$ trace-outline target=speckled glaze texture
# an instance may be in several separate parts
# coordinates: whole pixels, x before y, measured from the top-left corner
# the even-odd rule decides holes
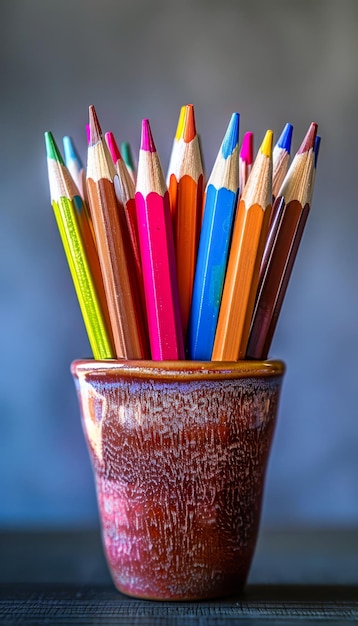
[[[265,471],[274,429],[284,365],[279,362],[206,363],[192,362],[78,361],[71,365],[78,393],[84,430],[94,470],[105,552],[114,582],[120,591],[136,597],[163,600],[185,600],[218,597],[238,592],[245,584],[255,546],[259,523]]]

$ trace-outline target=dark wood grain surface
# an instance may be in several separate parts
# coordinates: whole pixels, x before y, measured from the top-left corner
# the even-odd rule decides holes
[[[334,531],[263,532],[260,536],[247,587],[243,594],[227,599],[203,602],[155,602],[136,600],[120,594],[113,586],[103,554],[99,532],[94,530],[64,532],[1,532],[0,537],[0,624],[22,625],[66,624],[107,624],[152,626],[153,625],[224,626],[252,624],[331,624],[358,623],[358,531]]]

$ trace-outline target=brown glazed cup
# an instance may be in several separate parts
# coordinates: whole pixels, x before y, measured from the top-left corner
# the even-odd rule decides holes
[[[265,473],[273,434],[284,367],[280,361],[202,362],[185,361],[169,362],[139,361],[86,361],[75,361],[71,366],[78,393],[84,431],[94,471],[105,553],[115,585],[123,593],[140,598],[158,600],[191,600],[226,596],[239,592],[245,584],[254,551],[259,523]]]

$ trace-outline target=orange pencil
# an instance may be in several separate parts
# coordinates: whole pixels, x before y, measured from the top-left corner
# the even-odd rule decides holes
[[[261,145],[239,203],[234,229],[223,293],[212,355],[212,360],[225,361],[235,361],[245,357],[252,313],[254,307],[259,275],[259,270],[267,233],[271,209],[272,191],[272,152],[273,132],[268,130]]]
[[[186,106],[182,134],[181,149],[177,150],[173,158],[171,179],[173,188],[175,178],[176,184],[175,208],[171,212],[174,219],[173,225],[180,309],[184,338],[186,336],[190,312],[195,269],[199,237],[203,196],[203,171],[199,143],[195,123],[194,108],[191,104]]]
[[[135,275],[131,274],[130,257],[129,235],[123,208],[117,200],[113,181],[116,173],[107,148],[102,136],[101,130],[94,107],[89,108],[90,122],[90,141],[88,149],[87,176],[87,187],[92,219],[97,243],[99,257],[106,295],[117,358],[141,359],[148,356],[145,329],[138,305],[138,288],[136,284]]]

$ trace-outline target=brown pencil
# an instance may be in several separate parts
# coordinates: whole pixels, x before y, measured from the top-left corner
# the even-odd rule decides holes
[[[212,360],[222,360],[235,361],[245,357],[251,320],[259,277],[259,270],[267,233],[271,209],[272,189],[272,147],[273,133],[270,129],[266,134],[259,150],[238,206],[223,293],[212,355]]]
[[[318,124],[312,123],[299,149],[294,158],[280,190],[276,202],[279,207],[277,214],[275,230],[268,242],[266,247],[262,272],[254,311],[251,326],[246,358],[259,359],[267,358],[280,311],[310,208],[310,201],[312,194],[312,189],[314,165],[314,147]]]
[[[117,358],[141,359],[147,357],[145,326],[140,318],[140,307],[136,306],[138,297],[135,272],[130,273],[130,260],[128,256],[129,246],[129,235],[123,208],[117,200],[113,182],[116,173],[107,148],[103,140],[101,130],[94,107],[90,106],[89,110],[90,128],[90,140],[88,150],[87,175],[87,186],[89,201],[108,307]]]

